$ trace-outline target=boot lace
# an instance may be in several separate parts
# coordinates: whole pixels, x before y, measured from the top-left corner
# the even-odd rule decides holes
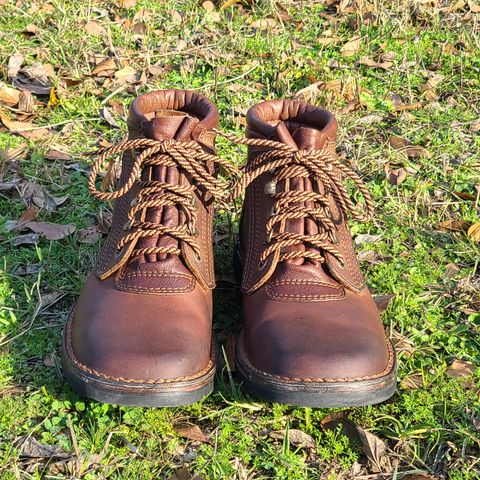
[[[349,212],[356,221],[365,222],[371,218],[373,211],[373,204],[369,192],[357,173],[337,159],[335,155],[328,146],[315,150],[298,150],[280,142],[263,139],[243,138],[228,134],[221,134],[232,142],[243,145],[266,148],[255,159],[244,167],[242,174],[234,184],[230,197],[230,202],[242,194],[253,181],[265,172],[273,173],[273,179],[265,185],[265,193],[273,197],[275,201],[271,214],[266,224],[267,242],[260,259],[259,269],[265,265],[266,260],[272,253],[279,252],[279,262],[296,258],[308,258],[323,263],[325,259],[323,252],[328,252],[343,263],[343,255],[336,246],[339,242],[336,234],[337,230],[329,204],[329,193],[333,196],[338,206],[345,214]],[[317,223],[319,231],[315,236],[285,231],[286,221],[309,217]],[[289,190],[289,181],[294,178],[305,178],[314,179],[318,184],[323,184],[324,192]],[[364,201],[364,205],[356,205],[351,199],[341,179],[350,178],[362,194]],[[307,244],[317,247],[318,251],[304,250],[283,250],[288,246]],[[277,186],[282,180],[286,186],[279,192]],[[305,202],[311,203],[313,207],[306,207]]]
[[[221,166],[232,176],[235,172],[234,167],[216,155],[208,153],[195,141],[177,141],[172,139],[163,141],[142,138],[123,141],[111,147],[101,149],[95,153],[99,155],[93,165],[89,181],[89,188],[92,195],[103,201],[114,200],[128,193],[136,183],[138,192],[132,202],[128,215],[128,221],[124,227],[127,232],[116,245],[119,251],[130,241],[137,241],[144,237],[169,235],[188,244],[199,259],[200,251],[196,238],[198,233],[196,227],[197,214],[195,202],[195,191],[200,188],[209,193],[218,200],[222,201],[229,183],[221,178],[215,178],[209,171],[207,165],[209,161],[216,167]],[[109,192],[96,189],[96,178],[104,162],[110,157],[110,162],[107,172],[112,169],[117,155],[130,150],[134,152],[134,160],[130,174],[124,184],[116,190]],[[136,214],[152,207],[165,207],[167,206],[177,206],[184,212],[185,220],[176,226],[168,226],[143,220]],[[190,185],[180,185],[156,180],[140,181],[141,172],[145,168],[154,166],[174,167],[186,174],[190,179]],[[181,249],[175,246],[155,246],[147,248],[137,248],[132,251],[131,256],[154,254],[167,254],[180,255]]]

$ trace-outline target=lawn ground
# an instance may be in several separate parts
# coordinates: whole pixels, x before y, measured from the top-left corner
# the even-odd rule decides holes
[[[110,478],[115,479],[372,479],[431,478],[465,480],[480,478],[480,338],[480,234],[474,225],[480,221],[480,7],[472,1],[423,0],[312,2],[304,1],[212,2],[133,0],[108,1],[0,0],[0,277],[0,479]],[[86,187],[90,159],[82,154],[104,144],[120,140],[125,132],[125,110],[137,93],[172,87],[195,89],[218,103],[224,131],[242,134],[246,109],[263,99],[300,97],[335,112],[340,124],[338,154],[360,171],[375,200],[375,218],[369,224],[351,224],[363,270],[381,308],[386,330],[396,343],[399,356],[399,390],[391,400],[379,406],[332,410],[300,408],[264,403],[243,394],[225,367],[219,371],[216,392],[200,403],[186,408],[150,409],[103,405],[77,396],[63,381],[59,367],[60,331],[98,252],[109,221],[110,207],[91,198]],[[215,250],[218,282],[213,326],[222,345],[239,322],[239,303],[231,267],[232,248],[240,206],[232,212],[217,211]],[[243,149],[219,139],[219,152],[240,166],[245,158]],[[24,221],[49,222],[55,226],[37,226],[37,233],[21,226]]]

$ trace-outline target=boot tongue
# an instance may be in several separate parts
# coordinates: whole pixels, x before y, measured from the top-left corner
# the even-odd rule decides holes
[[[171,139],[182,141],[188,140],[198,120],[182,112],[172,111],[160,111],[155,114],[156,116],[142,126],[145,136],[160,141]],[[174,255],[158,254],[154,253],[138,257],[129,264],[133,269],[142,264],[156,264],[149,267],[143,266],[150,269],[170,269],[175,265],[182,270],[186,270],[181,261]],[[148,207],[144,220],[148,222],[156,223],[166,226],[177,227],[179,222],[179,211],[177,206],[166,206],[162,207]],[[141,175],[142,181],[153,180],[175,184],[180,182],[179,170],[175,167],[153,166],[144,168]],[[178,240],[167,235],[152,237],[142,237],[136,247],[141,248],[178,246]]]
[[[294,127],[291,132],[284,122],[280,122],[276,127],[276,136],[278,140],[296,149],[302,149],[309,150],[322,148],[327,138],[322,132],[316,129],[302,126]],[[290,220],[286,222],[285,230],[289,232],[310,235],[318,234],[318,228],[315,222],[308,218],[299,218],[301,219]],[[300,191],[312,191],[313,186],[310,178],[293,178],[289,180],[289,190]],[[300,257],[288,260],[285,262],[295,265],[301,265],[307,262],[316,264],[317,262]],[[310,247],[298,244],[289,247],[285,247],[284,251],[304,251]],[[309,202],[302,203],[290,204],[299,208],[313,208],[313,204]]]

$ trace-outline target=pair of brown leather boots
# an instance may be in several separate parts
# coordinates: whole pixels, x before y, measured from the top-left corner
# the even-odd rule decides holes
[[[103,200],[115,200],[111,231],[64,330],[62,359],[64,374],[71,385],[82,394],[103,402],[145,406],[177,406],[196,402],[213,390],[216,360],[212,329],[212,290],[215,285],[212,245],[214,202],[229,202],[246,191],[235,258],[243,295],[243,326],[236,342],[235,363],[244,390],[263,399],[290,404],[320,407],[374,404],[390,397],[396,389],[396,366],[394,348],[386,338],[379,315],[359,269],[346,220],[347,211],[358,221],[369,218],[373,206],[359,175],[335,156],[336,121],[332,114],[315,106],[291,100],[266,101],[251,108],[247,115],[247,139],[224,135],[232,141],[248,145],[248,161],[240,174],[235,173],[229,162],[216,156],[214,145],[219,117],[218,109],[205,97],[190,91],[164,90],[139,96],[131,105],[128,119],[129,139],[102,151],[93,167],[89,185],[94,195]],[[121,176],[116,191],[99,191],[94,180],[103,162],[122,152]],[[354,205],[342,182],[348,176],[365,197],[361,205]],[[229,182],[217,176],[218,169],[228,169],[234,178]]]

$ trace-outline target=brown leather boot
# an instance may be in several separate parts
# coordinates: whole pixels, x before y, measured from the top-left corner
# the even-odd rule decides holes
[[[214,349],[212,345],[212,290],[215,281],[212,248],[213,199],[223,193],[227,183],[216,178],[216,168],[221,161],[214,154],[214,131],[219,117],[217,108],[203,96],[189,91],[165,90],[139,96],[131,105],[128,120],[129,140],[102,151],[92,170],[90,185],[93,194],[103,200],[115,199],[111,231],[99,255],[94,272],[90,275],[65,328],[63,340],[63,370],[68,381],[79,392],[102,402],[146,406],[172,406],[194,403],[212,391],[215,371]],[[112,192],[99,192],[95,186],[95,178],[103,161],[119,153],[124,153],[118,189]]]
[[[357,220],[368,220],[372,210],[370,196],[357,174],[335,157],[335,145],[337,124],[332,114],[314,106],[290,100],[264,102],[251,108],[247,114],[248,138],[242,142],[249,145],[248,164],[233,196],[247,188],[241,224],[238,258],[241,265],[244,319],[236,350],[237,369],[248,392],[271,401],[308,406],[326,407],[374,404],[389,398],[396,389],[396,366],[394,349],[386,337],[377,309],[365,284],[354,252],[346,218],[347,211]],[[355,206],[351,201],[342,183],[346,176],[350,178],[363,194],[364,204]]]

